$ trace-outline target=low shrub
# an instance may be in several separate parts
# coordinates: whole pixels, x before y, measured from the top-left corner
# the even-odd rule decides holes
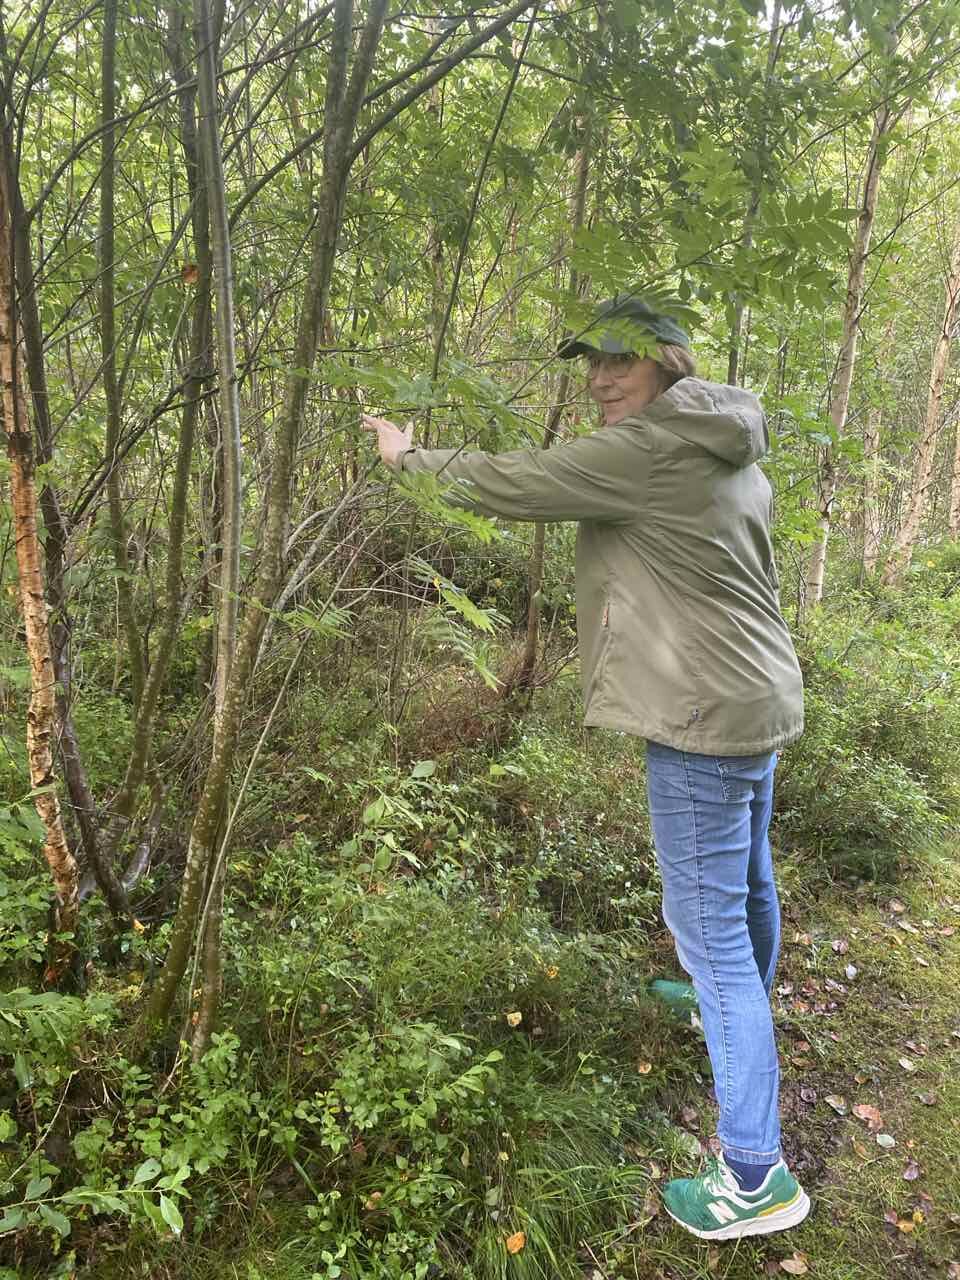
[[[778,826],[781,840],[821,853],[829,865],[841,873],[889,878],[960,819],[960,649],[957,639],[958,601],[925,595],[866,601],[838,616],[824,615],[815,619],[798,645],[806,688],[806,728],[803,737],[785,752],[778,772]]]

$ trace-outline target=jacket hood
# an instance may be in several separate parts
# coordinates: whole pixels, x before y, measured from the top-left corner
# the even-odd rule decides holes
[[[686,377],[676,383],[647,407],[637,420],[649,420],[673,434],[736,467],[745,467],[758,461],[769,450],[769,440],[764,413],[758,399],[753,393],[742,388],[710,382],[694,377]]]

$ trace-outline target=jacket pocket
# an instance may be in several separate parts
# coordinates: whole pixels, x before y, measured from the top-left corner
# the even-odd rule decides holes
[[[605,699],[609,691],[606,686],[606,674],[612,641],[611,614],[611,603],[608,596],[604,602],[600,622],[600,648],[594,674],[592,696],[591,701]]]

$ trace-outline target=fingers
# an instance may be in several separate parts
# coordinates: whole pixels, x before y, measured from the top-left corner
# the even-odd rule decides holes
[[[397,424],[387,419],[364,413],[361,413],[361,424],[364,429],[372,431],[395,431],[401,434],[410,435],[412,432],[412,424],[409,424],[407,428],[402,430]]]

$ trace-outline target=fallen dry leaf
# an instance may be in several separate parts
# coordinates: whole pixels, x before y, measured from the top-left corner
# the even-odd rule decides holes
[[[960,1261],[953,1261],[948,1265],[947,1274],[948,1280],[960,1280]]]
[[[889,904],[889,909],[896,914],[901,914],[907,910],[906,905],[898,899],[892,899]]]
[[[844,939],[836,939],[831,944],[834,952],[838,954],[845,954],[849,949],[849,943]]]
[[[877,1108],[869,1104],[858,1104],[853,1107],[853,1114],[858,1118],[866,1122],[871,1132],[877,1132],[882,1126],[882,1118]]]
[[[903,1070],[908,1072],[912,1072],[916,1070],[916,1066],[912,1060],[906,1057],[901,1057],[898,1061]]]
[[[639,1074],[644,1075],[650,1074],[652,1070],[652,1063],[648,1061],[642,1061],[637,1063],[637,1070]]]
[[[893,1149],[896,1145],[896,1141],[892,1135],[884,1133],[877,1133],[876,1138],[877,1144],[884,1149]]]
[[[721,1255],[719,1249],[712,1248],[708,1250],[707,1263],[706,1263],[708,1272],[712,1273],[716,1273],[720,1265]]]
[[[379,1202],[382,1198],[383,1194],[381,1191],[374,1191],[365,1202],[364,1205],[365,1210],[370,1211],[375,1211],[378,1207]]]
[[[914,1231],[916,1224],[911,1220],[899,1219],[896,1224],[899,1231],[906,1234]]]
[[[847,1114],[847,1107],[846,1100],[840,1095],[827,1095],[824,1100],[837,1114],[842,1116]]]
[[[511,1028],[515,1028],[521,1024],[523,1015],[521,1011],[513,1011],[505,1013],[505,1019],[507,1023]]]
[[[926,1092],[924,1093],[918,1093],[916,1096],[921,1103],[926,1106],[935,1106],[938,1100],[936,1094],[932,1092]]]
[[[780,1265],[781,1269],[791,1275],[800,1276],[807,1274],[809,1269],[804,1256],[797,1252],[790,1258],[781,1260]]]
[[[920,1169],[916,1161],[911,1160],[906,1167],[902,1175],[905,1181],[913,1181],[920,1177]]]
[[[645,1195],[641,1213],[644,1222],[648,1222],[659,1215],[661,1206],[660,1198],[655,1188],[649,1186]]]
[[[814,1088],[807,1086],[802,1086],[800,1090],[801,1099],[805,1102],[812,1104],[817,1101],[817,1092]]]
[[[884,1220],[888,1223],[895,1226],[899,1219],[898,1213],[894,1210],[889,1210],[884,1213]]]
[[[524,1231],[519,1231],[506,1238],[505,1243],[506,1249],[509,1254],[517,1254],[525,1247],[526,1241],[526,1237]]]
[[[866,1147],[857,1139],[852,1139],[852,1145],[855,1152],[861,1159],[869,1159],[870,1153]]]

